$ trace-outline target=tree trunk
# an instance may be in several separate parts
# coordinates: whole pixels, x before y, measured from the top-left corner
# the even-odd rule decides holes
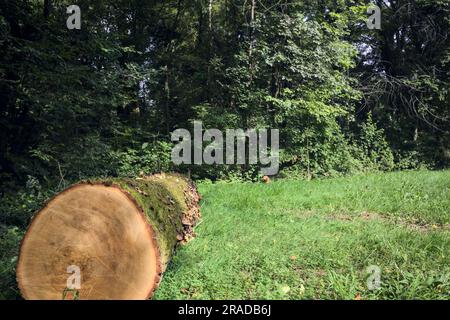
[[[254,27],[255,20],[256,0],[252,0],[250,16],[250,34],[249,39],[250,37],[249,54],[249,68],[250,82],[254,81],[253,80],[253,57],[254,41],[254,37],[255,25]]]
[[[171,97],[170,90],[170,79],[169,68],[167,64],[165,67],[165,95],[166,93],[165,100],[165,106],[164,104],[165,110],[166,130],[167,137],[168,136],[170,136],[170,127],[171,129],[170,120],[170,95]]]
[[[208,54],[207,69],[207,82],[206,86],[207,92],[207,100],[210,105],[212,100],[211,79],[211,61],[213,54],[213,25],[212,23],[213,19],[212,14],[213,16],[213,0],[209,0],[208,3],[208,51],[207,56]]]
[[[208,13],[209,27],[209,31],[211,34],[212,30],[212,12],[213,4],[213,0],[209,0],[208,3]]]
[[[198,203],[200,198],[193,183],[186,178],[178,175],[160,174],[148,177],[133,179],[114,179],[83,182],[73,186],[59,194],[46,204],[34,218],[22,242],[17,269],[17,279],[21,293],[25,299],[62,299],[69,289],[75,291],[78,299],[144,299],[151,298],[178,243],[185,243],[194,237],[193,228],[200,218]],[[79,269],[80,286],[72,286],[74,277]]]

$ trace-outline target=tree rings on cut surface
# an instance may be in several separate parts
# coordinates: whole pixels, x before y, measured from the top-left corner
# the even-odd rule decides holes
[[[186,178],[176,175],[159,175],[138,179],[88,182],[75,185],[54,197],[34,218],[22,242],[17,269],[17,280],[24,299],[44,299],[59,300],[67,296],[68,290],[79,299],[146,299],[151,297],[158,284],[177,243],[187,241],[194,236],[193,229],[200,217],[198,206],[199,197],[193,184]]]

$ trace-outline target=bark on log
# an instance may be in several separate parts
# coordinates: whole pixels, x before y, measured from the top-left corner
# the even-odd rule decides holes
[[[22,296],[26,299],[62,299],[68,288],[74,281],[74,267],[79,268],[81,277],[80,288],[75,290],[79,299],[150,299],[158,285],[177,244],[186,242],[195,236],[193,228],[200,218],[198,203],[200,198],[193,183],[183,176],[161,174],[143,178],[131,179],[114,179],[82,182],[67,189],[50,200],[35,216],[22,242],[17,267],[17,280]]]

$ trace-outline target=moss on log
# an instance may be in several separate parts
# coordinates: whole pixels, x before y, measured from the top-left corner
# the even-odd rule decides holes
[[[62,299],[66,294],[68,289],[76,291],[77,299],[150,299],[158,285],[177,244],[187,242],[194,237],[193,228],[200,219],[198,203],[200,198],[193,183],[183,176],[159,174],[147,177],[132,179],[116,179],[85,181],[72,186],[54,197],[35,216],[22,242],[17,268],[17,279],[20,290],[25,299]],[[79,268],[80,284],[79,288],[69,288],[73,279],[73,268]]]

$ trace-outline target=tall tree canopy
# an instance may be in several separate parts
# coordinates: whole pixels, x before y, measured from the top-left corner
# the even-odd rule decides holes
[[[25,183],[29,176],[48,182],[106,175],[134,175],[141,171],[184,170],[188,168],[173,168],[170,159],[170,133],[176,128],[190,128],[193,120],[202,120],[208,128],[277,128],[281,130],[282,164],[283,172],[311,177],[371,169],[413,168],[418,166],[443,167],[449,164],[449,2],[444,0],[376,0],[303,1],[271,0],[167,0],[76,1],[81,9],[82,30],[69,30],[66,26],[68,0],[11,0],[0,3],[0,170],[2,190]],[[235,176],[255,178],[257,170],[250,166],[192,168],[197,176],[217,179]],[[369,30],[366,25],[368,7],[374,3],[382,9],[382,30]]]

